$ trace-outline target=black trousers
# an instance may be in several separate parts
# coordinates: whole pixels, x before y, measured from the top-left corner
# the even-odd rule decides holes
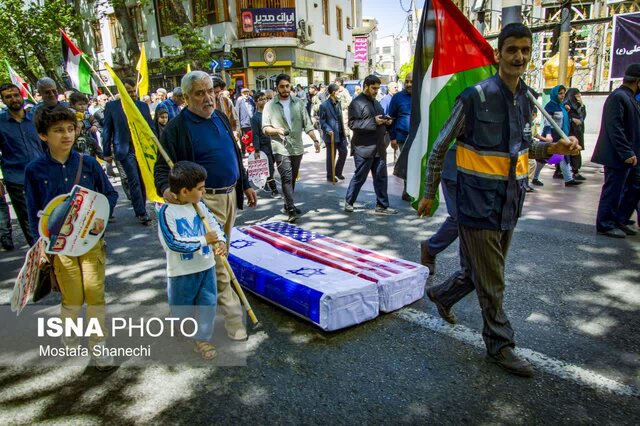
[[[601,191],[596,220],[596,227],[598,232],[605,232],[615,228],[620,224],[626,224],[633,212],[637,208],[640,197],[640,164],[632,167],[622,165],[621,167],[613,167],[605,166],[604,183]]]
[[[343,174],[343,171],[347,156],[348,151],[346,142],[344,143],[334,143],[334,153],[333,155],[335,163],[335,176],[339,176]],[[331,180],[332,176],[332,162],[331,143],[325,143],[326,147],[326,164],[327,180]]]
[[[286,211],[290,212],[294,210],[295,206],[293,198],[295,187],[295,183],[298,176],[302,158],[302,155],[287,156],[278,154],[274,154],[277,168],[281,178],[281,183],[284,200],[284,207]]]
[[[433,288],[433,295],[445,306],[449,308],[470,293],[475,290],[481,307],[483,320],[483,337],[488,353],[496,354],[504,347],[514,347],[514,332],[503,309],[503,300],[505,285],[504,275],[505,261],[513,234],[513,230],[487,230],[474,228],[459,224],[459,232],[462,268],[443,283]]]
[[[25,194],[24,191],[24,185],[9,182],[5,181],[5,187],[10,198],[12,206],[17,216],[18,221],[27,242],[30,246],[34,244],[36,236],[33,236],[30,231],[28,217]]]

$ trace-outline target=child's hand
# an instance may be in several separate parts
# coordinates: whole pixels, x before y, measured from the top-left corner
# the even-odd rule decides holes
[[[205,235],[206,242],[210,245],[214,244],[214,243],[218,242],[218,238],[216,233],[212,231],[211,232],[207,232]]]
[[[104,220],[102,219],[97,219],[94,221],[94,225],[90,233],[90,234],[94,235],[98,235],[103,231],[105,227]]]
[[[227,256],[226,243],[222,241],[219,241],[215,244],[214,249],[214,254],[223,257]]]

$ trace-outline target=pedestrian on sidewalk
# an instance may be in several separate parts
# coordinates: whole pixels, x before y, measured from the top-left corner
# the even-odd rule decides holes
[[[408,137],[410,129],[410,122],[412,103],[413,72],[409,72],[405,78],[404,89],[392,97],[388,109],[384,112],[393,119],[393,121],[389,131],[390,143],[395,155],[395,151],[401,152]],[[405,202],[412,200],[406,191],[406,180],[404,180],[402,198]]]
[[[568,109],[570,127],[568,136],[575,136],[578,140],[582,150],[585,148],[584,136],[586,115],[587,115],[586,108],[583,102],[579,89],[575,88],[571,88],[567,90],[565,97],[564,104]],[[582,166],[582,157],[580,153],[579,155],[571,156],[570,161],[574,179],[581,181],[586,179],[579,173]]]
[[[518,22],[503,27],[499,35],[495,58],[498,63],[498,73],[472,87],[466,88],[456,101],[450,116],[437,138],[428,161],[424,197],[419,201],[418,216],[431,215],[432,205],[441,177],[443,160],[453,139],[457,139],[457,207],[461,253],[464,264],[459,277],[429,289],[428,294],[443,319],[452,323],[456,320],[451,310],[452,306],[472,291],[476,290],[484,322],[483,337],[487,350],[487,358],[511,373],[528,377],[533,376],[533,367],[514,353],[514,332],[503,309],[505,261],[513,233],[524,202],[527,173],[516,175],[516,170],[527,170],[528,157],[547,157],[553,153],[566,154],[577,153],[579,147],[577,139],[561,140],[554,144],[532,141],[530,131],[532,105],[527,97],[528,86],[520,78],[526,70],[532,51],[532,35],[530,29]],[[487,115],[504,118],[496,130],[495,120],[487,121]],[[508,170],[500,169],[505,155],[511,159]]]
[[[598,207],[596,227],[598,233],[609,237],[623,238],[627,235],[635,235],[637,232],[628,226],[630,218],[640,199],[640,166],[637,161],[640,154],[640,106],[633,97],[640,92],[640,62],[627,66],[622,85],[613,91],[607,98],[604,105],[601,127],[592,158],[593,162],[603,165],[605,176]]]
[[[375,212],[379,214],[396,214],[397,210],[390,208],[387,190],[388,182],[386,156],[385,132],[392,123],[391,119],[385,118],[383,108],[376,99],[381,83],[380,79],[374,75],[368,75],[364,81],[364,91],[352,100],[348,110],[348,118],[349,128],[353,131],[352,148],[356,170],[347,190],[345,202],[345,211],[354,212],[354,204],[362,187],[366,181],[369,172],[371,172],[376,198]]]
[[[339,180],[344,180],[343,171],[346,160],[348,149],[346,134],[342,118],[342,110],[337,96],[339,87],[334,82],[328,86],[329,99],[322,103],[319,110],[319,117],[320,125],[326,148],[326,180],[335,184]],[[333,138],[333,146],[330,140]]]
[[[557,85],[551,90],[550,97],[550,101],[545,105],[545,109],[566,135],[569,135],[569,115],[567,109],[563,103],[566,91],[565,87],[561,85]],[[583,183],[581,181],[574,179],[571,167],[571,161],[569,156],[564,156],[559,164],[559,171],[557,170],[553,177],[563,177],[566,186],[577,186]],[[544,137],[550,134],[554,142],[558,141],[561,137],[555,130],[550,123],[546,122],[541,135]]]

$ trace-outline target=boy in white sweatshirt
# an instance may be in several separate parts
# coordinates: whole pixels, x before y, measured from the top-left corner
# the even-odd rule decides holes
[[[206,171],[202,166],[188,161],[177,162],[169,175],[170,191],[177,195],[178,203],[167,203],[162,206],[159,212],[158,228],[160,240],[167,254],[167,271],[168,281],[167,285],[168,301],[173,315],[180,318],[195,317],[197,324],[197,332],[192,337],[195,341],[194,351],[198,353],[206,360],[212,360],[216,355],[216,349],[210,342],[213,332],[217,299],[217,293],[214,255],[226,256],[226,238],[219,223],[201,200],[205,185]],[[204,224],[196,210],[196,204],[205,217],[212,231],[206,232]]]

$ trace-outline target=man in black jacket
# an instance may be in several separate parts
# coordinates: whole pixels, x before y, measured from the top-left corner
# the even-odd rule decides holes
[[[250,187],[246,170],[242,163],[242,156],[236,143],[229,121],[224,114],[214,109],[214,92],[212,79],[206,72],[194,71],[185,75],[180,84],[188,105],[167,125],[161,138],[161,142],[168,155],[174,162],[186,160],[198,163],[207,170],[203,200],[222,225],[227,236],[227,251],[231,237],[231,231],[235,223],[236,209],[242,209],[245,195],[250,207],[255,207],[257,200],[256,192]],[[234,340],[245,340],[247,337],[240,300],[230,286],[230,277],[220,259],[216,256],[216,273],[218,292],[218,302],[225,316],[225,326],[228,336]],[[169,202],[177,202],[176,194],[171,193],[168,182],[169,168],[163,157],[159,156],[155,166],[154,176],[157,193]]]
[[[381,83],[380,79],[374,75],[370,75],[364,79],[364,90],[350,104],[348,110],[348,126],[353,131],[352,144],[356,170],[348,188],[345,203],[345,211],[350,212],[355,211],[353,206],[370,170],[372,175],[377,201],[375,212],[381,214],[396,214],[397,210],[390,208],[387,191],[387,181],[386,146],[384,138],[387,127],[392,124],[392,120],[385,118],[382,106],[376,99]]]
[[[623,238],[627,235],[634,235],[638,233],[628,226],[630,217],[637,205],[640,197],[640,166],[637,159],[640,154],[640,107],[633,97],[640,92],[640,63],[629,65],[626,70],[622,85],[611,93],[605,102],[600,133],[593,154],[592,161],[605,166],[605,179],[599,203],[596,222],[597,233],[616,238]]]

